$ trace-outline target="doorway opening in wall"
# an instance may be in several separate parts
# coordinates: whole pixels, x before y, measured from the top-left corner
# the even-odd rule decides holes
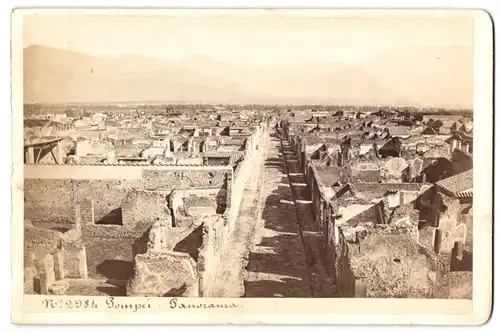
[[[122,212],[121,208],[115,208],[110,211],[105,215],[101,218],[95,221],[96,226],[97,225],[117,225],[121,226],[123,225],[122,216]],[[97,201],[96,204],[98,203]]]
[[[216,210],[216,214],[223,214],[225,211],[227,207],[226,208],[226,204],[218,204]]]

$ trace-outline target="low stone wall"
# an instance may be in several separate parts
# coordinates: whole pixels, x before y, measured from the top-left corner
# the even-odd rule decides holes
[[[426,298],[432,295],[438,269],[436,258],[430,250],[421,247],[418,243],[418,233],[416,225],[380,225],[364,224],[353,229],[347,234],[345,229],[341,231],[342,244],[347,245],[348,251],[342,251],[339,260],[342,270],[339,274],[339,286],[344,289],[338,290],[343,297]]]
[[[202,245],[199,251],[199,255],[197,265],[197,269],[200,275],[200,291],[205,297],[209,292],[210,286],[214,285],[214,281],[217,271],[220,267],[220,254],[227,245],[230,232],[229,226],[226,218],[222,216],[218,217],[214,217],[206,220],[203,225],[203,236]]]
[[[105,223],[112,220],[116,220],[124,198],[133,190],[170,191],[174,189],[226,189],[227,174],[232,174],[232,166],[175,166],[171,167],[163,166],[154,167],[148,166],[85,166],[63,165],[52,166],[46,165],[25,165],[24,193],[25,199],[24,217],[34,222],[44,222],[57,223],[70,228],[74,227],[74,205],[86,200],[93,200],[95,220]]]
[[[25,256],[30,256],[32,252],[39,258],[43,258],[46,254],[50,254],[56,251],[61,245],[62,233],[53,230],[41,228],[30,226],[25,226],[24,231],[24,252]]]
[[[134,189],[127,194],[122,203],[121,210],[122,225],[132,227],[138,224],[146,224],[150,225],[152,221],[161,220],[163,221],[172,220],[171,212],[168,206],[168,196],[170,195],[170,191],[139,191]]]
[[[230,230],[233,229],[237,216],[238,216],[243,193],[248,179],[251,172],[256,171],[251,169],[251,167],[255,158],[260,158],[262,150],[266,148],[262,146],[262,139],[266,134],[262,126],[259,126],[253,134],[247,139],[245,149],[245,154],[242,160],[238,164],[231,179],[230,195],[227,196],[230,201],[228,220]]]
[[[183,296],[188,297],[196,297],[200,295],[195,261],[187,254],[170,251],[154,252],[156,251],[149,251],[145,253],[137,255],[134,260],[135,269],[133,278],[127,287],[127,296],[133,296],[150,297],[154,296],[165,297]]]
[[[44,229],[28,226],[25,229],[24,246],[25,264],[24,271],[25,293],[53,294],[58,292],[59,289],[58,282],[66,278],[87,278],[87,264],[86,249],[81,240],[80,229],[73,229],[65,233],[58,232],[48,229]]]
[[[105,239],[114,238],[122,239],[129,238],[138,238],[151,227],[152,223],[143,223],[130,227],[131,226],[109,225],[82,225],[82,236],[87,239],[92,238],[107,238]]]

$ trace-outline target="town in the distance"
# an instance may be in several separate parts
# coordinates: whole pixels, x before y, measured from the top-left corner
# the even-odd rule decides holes
[[[452,110],[398,106],[143,104],[62,105],[24,104],[24,294],[58,295],[192,297],[323,297],[472,299],[472,273],[473,127],[472,110]]]

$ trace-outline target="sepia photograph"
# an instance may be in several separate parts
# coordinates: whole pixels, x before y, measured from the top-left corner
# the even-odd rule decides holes
[[[25,306],[36,301],[41,310],[89,310],[100,302],[110,308],[128,300],[165,301],[167,309],[211,299],[224,299],[225,304],[212,307],[245,307],[245,299],[336,299],[356,302],[386,300],[396,308],[399,300],[454,300],[471,308],[478,285],[491,302],[491,205],[491,103],[488,99],[489,85],[478,91],[476,24],[490,19],[473,11],[399,11],[283,10],[181,10],[156,13],[138,10],[34,10],[18,10],[13,30],[13,56],[19,65],[12,83],[19,101],[12,132],[18,131],[19,142],[13,146],[20,159],[14,166],[20,176],[19,213],[12,221],[18,228],[14,274],[20,278]],[[489,83],[492,73],[492,40],[482,41],[483,82]],[[482,257],[473,256],[479,245]],[[478,180],[477,167],[485,179]]]

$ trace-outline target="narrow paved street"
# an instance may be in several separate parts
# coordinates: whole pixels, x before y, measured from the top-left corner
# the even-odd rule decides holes
[[[335,288],[332,280],[329,276],[326,270],[325,253],[325,246],[323,234],[313,216],[311,193],[306,181],[305,176],[302,172],[298,158],[293,150],[293,148],[287,141],[283,140],[282,145],[288,176],[294,199],[300,233],[304,245],[304,249],[311,275],[311,286],[313,291],[314,297],[333,297],[335,294]]]
[[[325,272],[321,254],[322,248],[322,238],[312,214],[310,193],[296,156],[291,147],[286,141],[282,141],[276,134],[271,134],[262,144],[263,148],[261,158],[254,160],[253,172],[247,182],[238,218],[228,246],[220,255],[220,266],[209,296],[217,297],[333,297],[332,286]]]
[[[245,297],[313,297],[313,289],[310,281],[311,277],[297,218],[292,190],[289,181],[286,167],[281,150],[281,140],[273,135],[268,142],[267,159],[264,166],[264,185],[261,197],[263,207],[261,219],[257,221],[255,233],[254,246],[251,251],[247,268],[247,275],[245,283]]]

